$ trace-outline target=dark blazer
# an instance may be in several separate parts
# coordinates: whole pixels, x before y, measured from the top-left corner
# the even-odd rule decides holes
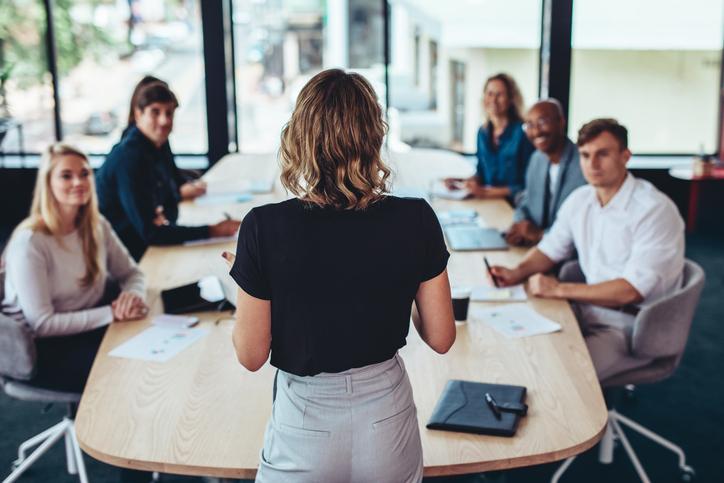
[[[96,175],[96,181],[100,210],[110,223],[133,257],[138,261],[149,245],[161,245],[176,244],[191,240],[208,238],[209,234],[208,226],[189,227],[177,225],[179,195],[179,184],[183,181],[174,163],[172,153],[166,145],[158,148],[133,125],[127,130],[119,143],[114,146]],[[163,207],[164,214],[170,225],[156,226],[153,221],[156,216],[156,210],[159,206]]]
[[[558,209],[565,199],[572,191],[586,183],[580,168],[578,147],[567,137],[560,162],[560,169],[554,193],[548,204],[548,213],[547,220],[544,215],[545,197],[548,190],[550,160],[546,154],[536,149],[530,159],[526,174],[526,185],[514,214],[514,222],[529,220],[537,226],[546,230],[551,226],[555,220]]]

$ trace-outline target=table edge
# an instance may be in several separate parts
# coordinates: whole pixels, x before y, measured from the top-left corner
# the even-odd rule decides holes
[[[607,418],[599,431],[589,439],[567,448],[545,453],[498,460],[486,462],[468,463],[450,465],[426,466],[424,472],[424,477],[449,476],[517,468],[555,462],[577,455],[589,449],[599,442],[605,432],[608,422]],[[116,466],[133,469],[183,475],[246,479],[255,479],[257,469],[241,468],[224,468],[163,463],[140,460],[132,460],[107,454],[90,447],[78,437],[78,442],[83,451],[99,461]]]

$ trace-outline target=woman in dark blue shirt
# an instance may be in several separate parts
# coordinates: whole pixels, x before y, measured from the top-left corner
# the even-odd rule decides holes
[[[140,88],[135,99],[135,125],[129,126],[119,143],[114,146],[97,174],[97,187],[100,210],[110,223],[133,257],[138,261],[149,245],[161,245],[176,244],[198,239],[234,235],[238,228],[239,220],[225,220],[211,226],[181,226],[176,224],[178,216],[178,204],[181,199],[180,180],[168,142],[173,125],[173,116],[178,103],[175,96],[164,82],[152,82]]]
[[[528,161],[534,149],[522,130],[522,96],[513,78],[506,74],[500,73],[487,79],[483,91],[483,106],[487,121],[478,131],[477,140],[477,167],[475,176],[467,179],[446,179],[446,185],[452,189],[468,189],[472,196],[479,198],[505,198],[513,200],[524,187],[525,174]]]

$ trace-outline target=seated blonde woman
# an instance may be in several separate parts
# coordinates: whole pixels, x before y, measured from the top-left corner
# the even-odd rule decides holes
[[[33,382],[38,385],[54,389],[81,392],[107,325],[113,321],[135,320],[147,314],[144,277],[106,220],[99,214],[92,170],[85,154],[69,145],[53,144],[44,152],[38,172],[30,214],[14,231],[3,257],[6,272],[5,291],[2,309],[5,314],[28,324],[36,334],[37,374]],[[105,293],[111,281],[120,286],[121,293],[111,299]]]
[[[242,221],[236,255],[224,255],[234,262],[230,273],[239,286],[233,341],[239,362],[252,372],[261,368],[271,353],[271,364],[278,369],[276,398],[266,432],[257,479],[262,482],[419,482],[423,476],[422,449],[411,385],[398,350],[406,344],[411,314],[420,337],[436,352],[446,353],[456,336],[446,264],[449,257],[438,220],[425,200],[387,195],[389,171],[380,156],[386,126],[374,90],[362,76],[334,69],[313,76],[299,95],[292,117],[283,132],[281,146],[281,181],[297,198],[252,209]]]

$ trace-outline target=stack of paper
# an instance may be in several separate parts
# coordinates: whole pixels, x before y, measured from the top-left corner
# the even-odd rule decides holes
[[[527,301],[527,295],[523,285],[519,283],[519,285],[498,288],[493,286],[477,286],[472,289],[471,297],[471,301],[476,302],[498,302],[502,301],[515,302]]]
[[[521,304],[511,304],[502,306],[473,310],[473,318],[482,320],[500,333],[509,338],[519,338],[555,332],[561,330],[561,326],[557,323],[550,320],[540,315],[527,305]]]

